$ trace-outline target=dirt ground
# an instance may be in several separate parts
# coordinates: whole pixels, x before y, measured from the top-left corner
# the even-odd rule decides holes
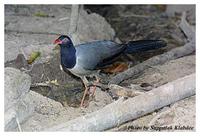
[[[92,112],[102,108],[106,105],[114,101],[110,94],[98,88],[95,95],[95,98],[91,99],[87,98],[89,106],[85,108],[79,108],[80,101],[83,94],[83,87],[81,80],[68,73],[66,73],[60,69],[59,52],[58,50],[54,50],[47,62],[35,64],[27,73],[32,76],[32,83],[31,92],[33,96],[38,98],[37,104],[33,116],[21,126],[24,131],[39,131],[52,126]],[[161,39],[167,41],[167,46],[161,49],[154,51],[150,51],[143,53],[131,55],[126,58],[118,59],[121,61],[126,61],[129,65],[129,67],[133,66],[147,59],[182,45],[186,42],[186,38],[177,25],[180,21],[180,15],[178,14],[174,17],[168,17],[164,11],[165,6],[136,6],[106,6],[102,7],[94,6],[86,6],[85,9],[88,13],[95,12],[103,16],[112,26],[121,42],[127,42],[132,40],[151,39]],[[113,128],[107,131],[143,131],[134,129],[132,126],[142,126],[149,125],[150,122],[159,115],[159,117],[153,124],[160,126],[171,125],[180,125],[191,126],[195,128],[196,111],[195,110],[195,96],[185,99],[156,111],[140,118],[126,123],[120,126]],[[151,67],[143,72],[136,78],[131,78],[122,82],[120,85],[131,88],[132,85],[147,83],[155,87],[159,86],[184,76],[195,73],[195,53],[175,60],[172,60],[162,65]],[[49,19],[54,21],[54,16],[60,15],[61,11],[56,8],[46,8],[40,7],[36,10],[35,8],[26,6],[24,7],[15,7],[9,6],[5,12],[7,17],[5,26],[9,24],[10,19],[14,18],[23,17],[20,8],[26,11],[26,16],[31,16],[38,10],[49,12]],[[19,43],[18,39],[10,42],[11,37],[17,37],[24,38],[21,43],[27,44],[26,33],[14,30],[12,26],[8,26],[9,30],[5,31],[6,38],[8,44]],[[111,74],[100,72],[101,82],[106,84],[116,74]],[[40,36],[45,37],[42,33],[29,35],[34,38],[29,42],[35,44],[34,39],[40,42],[43,42]],[[33,86],[37,83],[46,83],[46,81],[52,81],[56,80],[58,84],[53,83],[48,86]],[[12,61],[15,56],[5,60],[5,66],[10,66],[15,67],[12,62]],[[49,37],[44,38],[48,45],[51,41],[52,37],[56,37],[48,33]],[[69,10],[69,6],[62,6],[62,9]],[[55,28],[55,32],[59,32],[59,29]],[[11,11],[17,11],[14,15]],[[191,21],[190,23],[194,25],[194,22]]]
[[[75,118],[92,112],[97,110],[114,101],[107,93],[102,91],[98,88],[96,92],[95,98],[90,102],[88,107],[83,109],[75,107],[70,107],[65,105],[65,108],[60,102],[55,102],[51,99],[47,98],[43,99],[41,95],[37,94],[33,91],[34,97],[37,96],[38,98],[36,102],[38,106],[36,107],[34,115],[26,122],[21,126],[24,131],[40,131],[41,129],[48,128],[52,126],[63,122],[64,121],[70,120]],[[156,120],[155,124],[159,126],[172,125],[178,125],[195,127],[195,117],[196,119],[195,112],[196,114],[195,107],[195,96],[182,100],[176,103],[163,108],[156,111],[152,113],[142,117],[130,122],[126,123],[119,127],[108,130],[109,131],[143,131],[141,130],[136,130],[131,126],[148,126],[152,119],[155,118],[162,113],[162,116]],[[192,56],[188,56],[175,60],[173,60],[163,65],[159,65],[154,67],[147,70],[140,76],[136,79],[130,79],[129,81],[125,81],[129,83],[129,87],[131,88],[131,85],[144,83],[148,83],[152,85],[159,86],[168,82],[184,76],[191,74],[195,72],[195,55],[190,55]]]

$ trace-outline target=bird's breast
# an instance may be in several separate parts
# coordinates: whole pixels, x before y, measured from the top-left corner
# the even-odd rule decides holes
[[[73,74],[79,77],[86,76],[87,76],[93,73],[94,71],[89,70],[85,69],[83,65],[79,60],[77,57],[76,65],[72,68],[68,68],[69,71]]]

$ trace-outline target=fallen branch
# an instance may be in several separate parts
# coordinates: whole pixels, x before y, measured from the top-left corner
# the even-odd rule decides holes
[[[188,38],[189,39],[189,43],[187,43],[183,46],[181,47],[175,48],[165,53],[151,58],[123,72],[118,74],[111,79],[109,83],[110,84],[118,84],[125,80],[135,76],[142,72],[143,71],[147,69],[151,66],[158,65],[158,64],[162,64],[170,60],[176,59],[190,54],[194,52],[195,50],[195,33],[192,28],[187,22],[185,13],[183,13],[182,20],[181,19],[180,27],[185,34]]]
[[[165,106],[173,103],[177,101],[193,95],[195,94],[195,74],[190,74],[192,75],[186,76],[184,77],[164,85],[154,89],[142,95],[137,96],[124,101],[117,101],[110,104],[98,111],[77,118],[50,128],[44,131],[98,131],[102,131],[119,125],[125,122],[135,119],[144,115],[152,112],[157,109],[161,108]]]

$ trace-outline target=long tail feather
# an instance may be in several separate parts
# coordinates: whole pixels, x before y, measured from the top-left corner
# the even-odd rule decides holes
[[[130,54],[138,52],[141,52],[151,50],[157,49],[163,47],[167,46],[166,45],[166,42],[162,40],[141,40],[137,41],[132,41],[128,42],[127,47],[124,52],[125,53]]]

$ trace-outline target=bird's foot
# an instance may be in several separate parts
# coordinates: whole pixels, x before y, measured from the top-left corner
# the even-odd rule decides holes
[[[84,79],[83,80],[83,84],[84,82],[85,89],[81,102],[80,106],[83,107],[87,107],[89,104],[89,100],[86,105],[85,102],[84,102],[87,95],[89,94],[89,97],[94,98],[96,90],[97,85],[95,84],[99,84],[100,79],[96,76],[95,75],[96,81],[92,83],[87,81]],[[93,87],[90,87],[91,86]]]
[[[96,86],[90,86],[92,87],[87,87],[87,90],[85,89],[84,93],[82,98],[80,107],[84,108],[88,106],[89,105],[89,101],[93,100],[94,96],[95,96]],[[89,98],[89,99],[86,98],[90,97]]]
[[[95,76],[96,77],[96,81],[94,82],[92,88],[91,86],[90,95],[93,99],[94,98],[96,90],[97,85],[94,84],[98,84],[100,80],[99,78]]]
[[[89,106],[89,100],[84,100],[83,104],[79,106],[81,107],[79,108],[85,108]]]

